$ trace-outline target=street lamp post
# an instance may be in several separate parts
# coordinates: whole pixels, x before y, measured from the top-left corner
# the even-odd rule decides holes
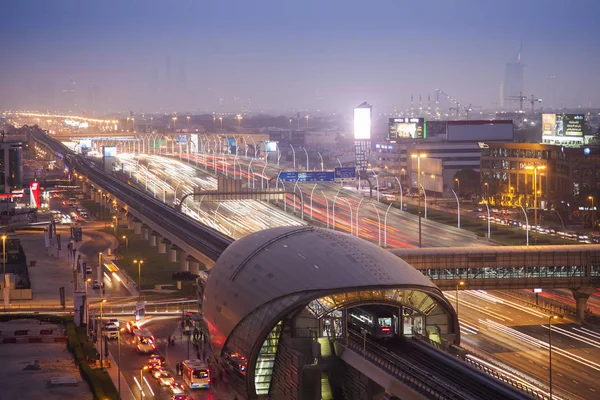
[[[137,264],[138,268],[138,302],[141,298],[141,265],[142,265],[144,261],[142,260],[133,260],[134,264]]]
[[[378,178],[377,174],[371,168],[371,171],[373,174],[375,178],[377,187],[377,200],[379,203],[380,199],[380,190]]]
[[[292,144],[290,142],[289,145],[291,147],[293,154],[293,165],[294,171],[296,168],[296,157],[295,150]],[[290,125],[291,123],[291,118],[290,120]]]
[[[384,217],[384,248],[388,247],[387,246],[387,218],[390,208],[391,210],[392,203],[389,204]]]
[[[126,245],[126,252],[128,249],[128,237],[124,235],[123,234],[122,239],[126,240],[125,241]]]
[[[356,237],[359,237],[359,217],[358,212],[359,214],[359,209],[364,199],[364,197],[361,197],[356,209],[356,228],[355,226],[356,232]]]
[[[313,219],[313,195],[314,191],[318,185],[316,182],[311,191],[310,200],[311,219],[312,221]]]
[[[489,205],[487,199],[484,204],[486,205],[487,213],[488,215],[487,220],[488,236],[487,234],[488,242],[491,238],[491,232],[490,225],[491,221]]]
[[[424,218],[427,219],[427,197],[426,192],[422,184],[419,183],[419,185],[421,188],[423,192],[424,202]]]
[[[124,328],[121,328],[117,330],[118,358],[117,362],[118,368],[118,390],[119,398],[121,398],[121,377],[120,373],[121,355],[121,332],[124,331]]]
[[[377,208],[374,204],[371,204],[374,209],[376,212],[378,219],[378,244],[381,248],[381,220],[379,212]],[[358,236],[358,231],[357,233],[357,238]],[[358,219],[358,214],[357,217]]]
[[[6,243],[7,237],[6,235],[2,235],[3,251],[3,283],[3,296],[5,291],[9,290],[6,284]]]
[[[107,301],[108,300],[104,299],[100,302],[100,320],[98,324],[98,328],[100,344],[100,368],[103,369],[103,355],[102,346],[103,340],[102,329],[103,309],[103,304],[107,302]]]
[[[418,199],[418,218],[419,234],[418,239],[420,249],[422,246],[422,223],[421,219],[422,215],[421,210],[421,196],[419,192]],[[426,154],[412,154],[411,157],[417,159],[417,180],[418,186],[417,188],[420,192],[421,184],[420,186],[421,164],[421,157],[426,157]]]
[[[320,157],[321,163],[321,171],[325,170],[324,169],[324,163],[322,155],[321,156],[320,152],[317,152],[318,156]]]
[[[460,281],[456,286],[456,310],[457,316],[458,318],[459,302],[459,286],[463,286],[465,283],[464,281]]]
[[[399,179],[396,177],[393,178],[397,181],[397,182],[399,186],[400,202],[400,210],[403,211],[403,189]]]
[[[526,211],[523,207],[522,205],[520,206],[525,216],[526,226],[526,245],[529,246],[529,228],[528,217]]]
[[[591,200],[591,204],[592,212],[591,216],[592,220],[591,222],[592,224],[592,233],[595,229],[595,212],[594,201],[594,197],[590,195],[589,197],[588,195],[588,199]]]
[[[460,179],[456,178],[454,180],[457,184],[457,196],[460,197]]]
[[[90,281],[91,283],[91,278],[87,278],[85,282],[85,298],[86,306],[85,310],[86,316],[85,320],[86,326],[86,336],[89,336],[89,307],[88,290],[88,286]]]
[[[539,170],[543,170],[547,167],[543,166],[527,166],[526,169],[535,171],[534,172],[534,183],[533,181],[534,189],[534,211],[535,241],[536,245],[537,243],[537,231],[538,233],[537,225],[538,227],[537,210],[538,206],[537,205],[537,171]]]
[[[309,169],[309,159],[308,154],[306,148],[302,147],[305,153],[306,157],[306,171],[310,170]]]
[[[460,204],[459,199],[457,194],[453,189],[452,192],[454,195],[456,199],[457,203],[457,217],[458,215],[457,222],[457,228],[460,228]]]
[[[325,199],[326,205],[326,219],[327,229],[329,229],[329,211],[328,200],[323,191],[321,189],[321,193],[324,199]]]

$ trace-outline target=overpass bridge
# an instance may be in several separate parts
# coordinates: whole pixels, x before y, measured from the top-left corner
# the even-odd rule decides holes
[[[545,289],[560,288],[572,290],[576,303],[578,318],[583,318],[589,297],[600,285],[600,245],[591,244],[585,245],[521,246],[431,248],[409,249],[395,249],[390,252],[403,259],[430,279],[442,290],[453,290],[459,286],[464,289],[483,289],[488,290],[541,288]]]

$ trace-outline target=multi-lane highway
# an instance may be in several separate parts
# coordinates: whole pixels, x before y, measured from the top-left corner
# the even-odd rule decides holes
[[[281,170],[274,165],[247,158],[218,155],[213,156],[189,155],[189,163],[177,161],[174,157],[121,155],[125,173],[130,176],[130,182],[144,188],[158,199],[170,204],[195,190],[216,190],[215,170],[222,174],[240,179],[250,186],[257,188],[275,187],[297,193],[301,196],[287,195],[285,204],[279,204],[287,213],[278,210],[268,203],[255,201],[242,201],[214,203],[186,200],[183,205],[184,212],[230,236],[237,238],[257,230],[284,225],[297,225],[309,222],[321,226],[344,231],[389,248],[398,247],[419,247],[419,228],[418,217],[363,196],[354,191],[332,183],[302,183],[282,182],[275,179]],[[489,244],[472,233],[422,218],[422,245],[426,247],[447,246],[475,246]],[[301,215],[301,198],[304,202],[304,221],[300,220]],[[289,217],[295,209],[296,218]]]
[[[505,366],[506,370],[530,377],[535,386],[547,388],[549,379],[549,318],[547,314],[524,306],[491,293],[480,291],[459,291],[459,316],[461,324],[461,342],[468,348],[485,357],[492,357]],[[600,393],[600,382],[597,378],[600,374],[600,333],[559,318],[552,320],[552,351],[553,389],[557,399],[597,399]],[[454,305],[456,300],[456,292],[444,293]]]

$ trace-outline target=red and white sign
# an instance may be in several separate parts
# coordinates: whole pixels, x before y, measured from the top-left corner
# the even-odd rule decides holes
[[[35,181],[34,182],[30,182],[30,206],[34,208],[39,208],[40,206],[40,183]]]

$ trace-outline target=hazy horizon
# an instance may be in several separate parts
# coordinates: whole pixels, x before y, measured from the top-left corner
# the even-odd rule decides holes
[[[431,1],[418,4],[391,0],[359,1],[304,1],[300,2],[220,0],[202,1],[105,1],[101,2],[24,0],[3,4],[3,23],[0,27],[1,58],[0,109],[47,109],[91,113],[188,110],[219,111],[263,110],[287,112],[298,110],[341,112],[365,100],[380,110],[406,109],[412,94],[417,109],[420,95],[425,109],[428,94],[435,103],[435,89],[442,90],[464,103],[490,108],[497,105],[507,62],[514,58],[523,43],[524,95],[544,98],[543,107],[600,106],[600,84],[594,70],[600,59],[600,34],[597,22],[600,4],[590,1],[504,1],[500,3]],[[518,101],[504,103],[518,109]]]

